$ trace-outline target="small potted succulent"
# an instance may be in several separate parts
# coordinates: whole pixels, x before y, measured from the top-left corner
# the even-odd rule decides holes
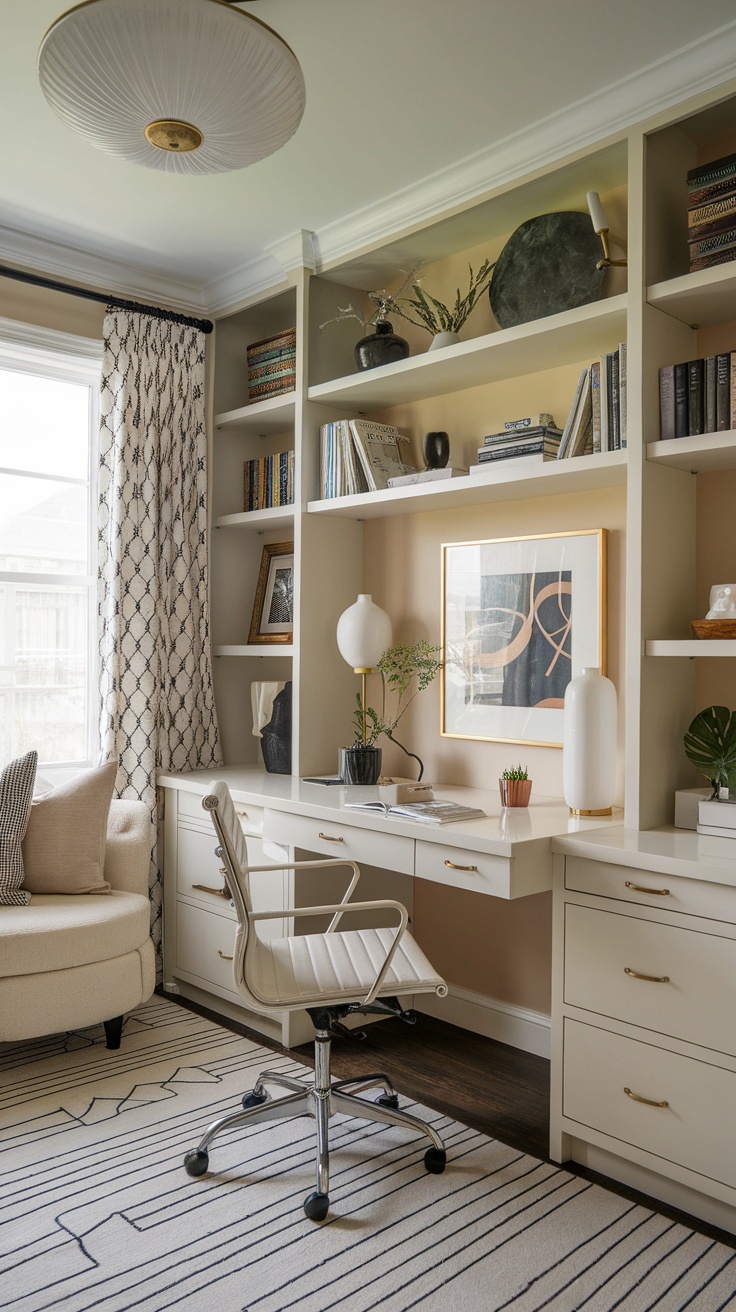
[[[532,781],[528,778],[528,771],[520,766],[504,769],[499,780],[499,785],[502,807],[524,807],[528,805],[530,798],[532,786]]]

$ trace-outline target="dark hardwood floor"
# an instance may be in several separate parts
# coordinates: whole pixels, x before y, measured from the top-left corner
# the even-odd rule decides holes
[[[387,1074],[399,1092],[530,1155],[549,1161],[549,1061],[427,1016],[420,1016],[415,1027],[390,1018],[367,1025],[363,1042],[336,1037],[332,1046],[332,1074],[337,1079],[379,1071]],[[736,1249],[736,1235],[721,1230],[574,1163],[566,1163],[566,1169],[665,1215]],[[313,1067],[313,1049],[311,1043],[289,1050],[193,1002],[159,991],[163,996],[263,1045]]]

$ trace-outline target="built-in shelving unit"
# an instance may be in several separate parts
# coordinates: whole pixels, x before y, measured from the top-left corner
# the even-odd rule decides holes
[[[291,392],[281,396],[274,397],[258,402],[258,401],[215,415],[215,429],[230,429],[265,437],[286,431],[294,426],[296,407],[295,393]]]

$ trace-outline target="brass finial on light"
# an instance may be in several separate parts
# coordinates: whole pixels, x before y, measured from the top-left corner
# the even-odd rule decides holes
[[[144,130],[144,136],[150,144],[161,150],[186,152],[198,149],[204,140],[203,134],[194,125],[178,120],[161,119],[150,122]]]

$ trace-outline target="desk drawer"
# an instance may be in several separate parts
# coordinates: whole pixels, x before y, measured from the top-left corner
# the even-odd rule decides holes
[[[565,1003],[736,1056],[736,1017],[731,1001],[736,994],[736,940],[627,915],[570,904],[565,907]]]
[[[565,859],[565,889],[609,897],[655,907],[659,910],[677,912],[736,923],[736,889],[723,885],[685,878],[569,855]]]
[[[571,1120],[730,1186],[736,1186],[736,1137],[733,1133],[733,1109],[736,1096],[736,1073],[566,1018],[564,1026],[564,1052],[563,1115]],[[632,1099],[623,1089],[655,1103],[666,1101],[667,1107],[654,1106]]]
[[[180,789],[177,793],[177,804],[179,818],[189,818],[200,822],[214,833],[210,816],[204,809],[202,805],[204,794],[195,793]],[[234,802],[236,812],[240,818],[243,829],[246,834],[261,835],[263,826],[263,807],[238,802]]]
[[[340,857],[409,875],[414,874],[414,840],[385,830],[390,821],[377,820],[375,829],[360,828],[340,821],[321,821],[290,813],[265,810],[263,838],[330,857]]]
[[[476,852],[468,849],[455,847],[447,843],[418,840],[416,844],[415,877],[504,898],[511,897],[511,861],[504,857]]]
[[[231,994],[238,994],[234,983],[232,961],[227,959],[233,955],[236,924],[227,917],[183,902],[178,902],[176,914],[176,969],[228,990]]]

